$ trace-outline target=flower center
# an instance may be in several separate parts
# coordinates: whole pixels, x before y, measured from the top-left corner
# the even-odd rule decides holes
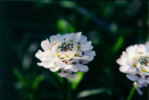
[[[73,46],[74,46],[72,42],[63,42],[59,47],[60,51],[69,51],[73,50]]]
[[[63,59],[68,60],[73,59],[75,57],[80,57],[81,56],[81,52],[80,47],[81,49],[80,44],[80,42],[76,42],[72,40],[68,40],[70,41],[65,41],[61,43],[58,47],[58,52],[57,50],[56,56],[59,57],[59,58],[65,60]]]
[[[145,66],[149,66],[149,57],[145,57],[147,56],[143,57],[145,56],[139,58],[139,62],[140,64]]]

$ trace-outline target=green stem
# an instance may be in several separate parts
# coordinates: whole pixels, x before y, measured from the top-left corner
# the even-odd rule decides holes
[[[147,93],[147,100],[149,100],[149,88],[148,86]]]
[[[130,91],[129,96],[128,94],[127,100],[132,100],[133,97],[135,93],[136,89],[136,88],[137,87],[133,86]]]
[[[65,81],[67,81],[66,88],[66,98],[65,96],[66,99],[64,100],[72,100],[72,99],[71,95],[72,97],[71,92],[72,92],[70,84],[68,80]]]

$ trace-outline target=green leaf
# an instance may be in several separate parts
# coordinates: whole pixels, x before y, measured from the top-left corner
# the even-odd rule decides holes
[[[113,50],[112,50],[114,53],[118,51],[119,51],[119,49],[123,46],[124,42],[124,39],[121,35],[116,41],[115,45],[113,46]]]
[[[100,89],[95,89],[85,90],[81,91],[78,95],[78,98],[82,98],[90,96],[99,94],[104,93],[109,94],[107,95],[111,95],[112,94],[111,90],[104,88],[98,88]]]
[[[74,32],[75,30],[73,26],[67,21],[63,19],[59,19],[57,22],[57,27],[59,32],[64,33]]]
[[[72,8],[76,6],[75,2],[69,1],[64,1],[60,2],[62,6],[68,8]]]
[[[16,77],[18,81],[21,85],[21,86],[25,87],[27,85],[27,81],[26,77],[22,75],[22,73],[17,70],[19,69],[14,69],[13,72]]]
[[[72,89],[76,89],[83,78],[85,74],[84,72],[78,72],[74,80],[74,77],[73,79],[69,79],[69,80],[71,83],[71,87]]]
[[[45,77],[42,75],[38,75],[40,76],[36,76],[32,84],[32,88],[35,89],[37,89],[39,85],[43,80],[44,82]]]

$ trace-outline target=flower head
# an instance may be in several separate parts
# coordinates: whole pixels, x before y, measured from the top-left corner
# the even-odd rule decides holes
[[[135,82],[135,85],[136,83],[138,87],[144,87],[148,85],[149,83],[149,43],[145,43],[147,44],[139,44],[131,46],[130,46],[126,49],[127,50],[123,52],[121,57],[117,60],[117,62],[120,66],[120,71],[126,74],[127,74],[128,79],[129,79]]]
[[[41,42],[41,46],[43,50],[38,50],[36,54],[34,55],[42,62],[36,63],[40,66],[44,66],[43,67],[48,69],[53,72],[58,72],[60,76],[65,77],[70,77],[75,76],[75,73],[78,72],[87,72],[88,70],[88,68],[86,64],[91,61],[92,61],[95,55],[95,52],[91,49],[93,49],[93,47],[90,41],[87,40],[86,36],[82,35],[81,32],[77,32],[79,33],[71,33],[63,35],[54,35],[49,38],[49,41],[48,39],[44,40]]]

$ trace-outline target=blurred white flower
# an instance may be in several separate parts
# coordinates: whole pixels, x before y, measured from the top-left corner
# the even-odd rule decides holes
[[[41,46],[43,50],[38,50],[36,54],[34,55],[42,62],[36,63],[40,66],[44,66],[43,67],[48,69],[52,71],[53,72],[58,72],[60,76],[65,77],[71,77],[75,76],[75,73],[78,72],[87,72],[88,70],[88,66],[86,66],[87,63],[93,60],[95,53],[92,49],[93,49],[93,47],[90,41],[87,40],[86,36],[82,35],[81,32],[77,32],[79,33],[71,33],[63,35],[59,35],[61,34],[51,36],[49,40],[48,39],[41,42]]]
[[[123,52],[121,57],[117,60],[117,62],[120,66],[120,71],[127,74],[128,79],[130,79],[130,80],[135,82],[136,85],[137,83],[137,87],[146,87],[149,83],[149,43],[145,43],[147,44],[141,44],[130,46],[126,49],[127,50]]]

